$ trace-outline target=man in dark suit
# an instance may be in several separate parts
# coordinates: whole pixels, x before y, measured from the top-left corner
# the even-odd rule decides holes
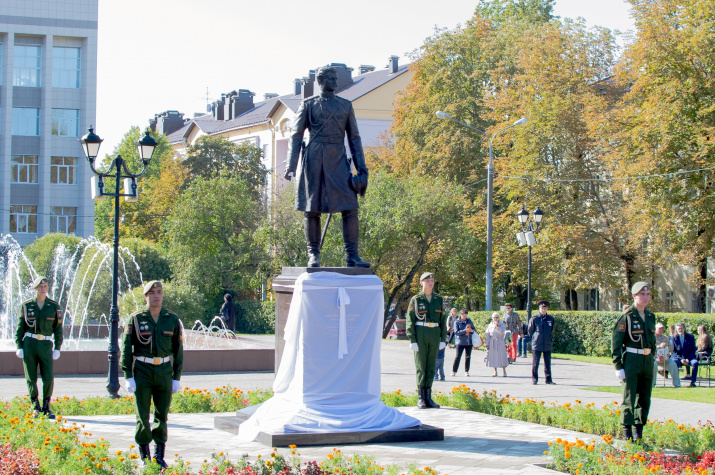
[[[690,387],[695,387],[696,385],[698,362],[696,355],[696,348],[695,339],[692,334],[687,333],[684,323],[678,323],[676,326],[676,335],[671,336],[671,340],[673,347],[673,359],[679,368],[683,366],[691,368],[691,380]]]
[[[354,111],[351,102],[336,95],[337,85],[337,73],[334,68],[325,67],[318,72],[317,81],[322,91],[320,95],[311,97],[302,102],[293,123],[288,164],[284,177],[290,181],[296,173],[305,130],[309,130],[310,138],[302,156],[300,172],[296,175],[298,181],[294,208],[305,213],[304,229],[309,258],[307,267],[320,267],[321,213],[342,213],[343,237],[347,267],[370,267],[369,263],[361,259],[358,254],[358,240],[359,230],[357,193],[364,194],[367,183],[368,174]],[[346,136],[358,176],[353,177],[344,144]]]

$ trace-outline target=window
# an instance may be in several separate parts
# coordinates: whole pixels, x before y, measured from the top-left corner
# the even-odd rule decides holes
[[[77,207],[50,207],[50,232],[70,234],[74,234],[76,231]]]
[[[702,311],[701,308],[701,298],[700,294],[696,292],[693,292],[689,295],[691,295],[691,312],[695,313],[699,313]]]
[[[599,310],[599,289],[586,289],[584,292],[585,299],[584,306],[584,310]]]
[[[10,232],[15,233],[37,233],[37,206],[33,205],[10,205]]]
[[[22,155],[18,156],[13,156],[11,160],[11,183],[38,183],[38,156]]]
[[[63,157],[53,156],[51,159],[51,183],[56,184],[67,184],[71,185],[76,183],[76,170],[77,158],[73,157]]]
[[[59,88],[80,88],[80,49],[72,47],[53,47],[52,78],[52,86]]]
[[[675,310],[675,305],[674,292],[672,291],[666,291],[665,293],[664,291],[664,296],[665,306],[667,311],[672,312]]]
[[[21,45],[15,45],[14,52],[14,68],[13,85],[23,87],[40,87],[40,76],[41,50],[41,46]]]
[[[2,85],[2,77],[3,79],[2,68],[3,60],[2,56],[3,46],[2,42],[0,42],[0,85]]]
[[[31,108],[13,108],[12,119],[12,134],[20,136],[37,136],[39,129],[39,109]]]
[[[78,133],[78,123],[79,111],[72,109],[53,109],[52,114],[51,131],[52,135],[71,137],[77,137]]]

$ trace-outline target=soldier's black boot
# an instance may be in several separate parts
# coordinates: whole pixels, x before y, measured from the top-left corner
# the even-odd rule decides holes
[[[352,209],[354,210],[342,211],[342,226],[344,246],[346,255],[346,267],[359,267],[370,268],[370,263],[361,259],[358,253],[359,233],[358,209]]]
[[[308,253],[308,260],[307,267],[320,267],[320,242],[321,238],[320,217],[320,213],[305,213],[304,230]]]
[[[634,442],[642,442],[643,434],[643,424],[636,424],[632,427],[634,427]]]
[[[431,395],[431,388],[425,388],[425,402],[427,407],[430,408],[440,408],[440,405],[439,405],[432,400]]]
[[[159,466],[163,469],[169,468],[164,459],[165,451],[165,444],[156,443],[154,455],[154,459]]]
[[[139,444],[139,446],[140,458],[142,462],[147,463],[151,458],[151,456],[149,444]]]
[[[426,406],[425,395],[425,388],[419,386],[418,391],[418,401],[417,405],[418,409],[424,409],[428,406]]]
[[[39,416],[42,411],[39,402],[37,398],[32,398],[31,401],[32,408],[33,414],[35,417]]]
[[[57,417],[51,412],[49,405],[50,401],[50,398],[44,398],[43,401],[42,411],[48,418],[49,419],[53,420]]]
[[[632,427],[629,425],[624,425],[623,427],[623,431],[624,437],[627,442],[633,441],[633,436]]]

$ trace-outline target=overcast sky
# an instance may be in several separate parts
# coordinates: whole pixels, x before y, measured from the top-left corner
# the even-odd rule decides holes
[[[362,63],[384,68],[390,55],[400,56],[400,65],[408,61],[407,54],[420,46],[436,27],[451,29],[471,18],[476,4],[475,0],[363,0],[359,2],[275,0],[271,1],[219,0],[99,0],[98,89],[96,131],[104,140],[101,153],[110,153],[132,124],[145,128],[154,114],[176,109],[190,118],[194,112],[206,112],[207,94],[210,101],[231,90],[248,89],[256,93],[254,100],[261,100],[266,92],[291,93],[294,78],[306,76],[309,70],[331,62],[344,63],[356,69]],[[556,0],[555,13],[562,17],[584,17],[589,24],[625,31],[633,28],[628,6],[624,0]]]

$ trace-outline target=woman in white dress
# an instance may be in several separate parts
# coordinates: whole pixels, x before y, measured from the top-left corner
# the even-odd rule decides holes
[[[494,368],[494,372],[493,376],[497,376],[497,368],[502,368],[504,377],[507,377],[506,368],[508,365],[508,358],[505,341],[506,331],[506,325],[500,319],[500,314],[495,312],[492,316],[492,321],[486,328],[485,342],[487,351],[487,358],[486,363],[488,367]]]

